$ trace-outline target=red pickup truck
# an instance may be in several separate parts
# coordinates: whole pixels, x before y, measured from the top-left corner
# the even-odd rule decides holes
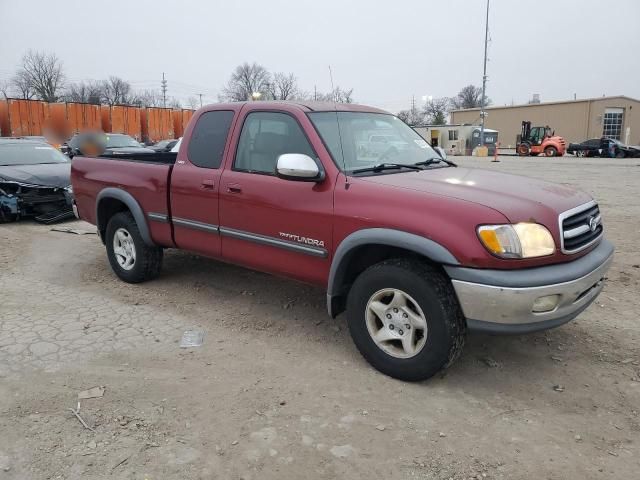
[[[77,216],[97,226],[113,271],[125,282],[140,282],[159,276],[165,248],[179,248],[266,272],[318,285],[327,289],[327,308],[331,317],[345,311],[350,332],[358,349],[373,366],[388,375],[410,381],[428,378],[454,361],[461,352],[467,330],[504,334],[529,332],[556,327],[576,317],[599,295],[613,257],[614,246],[604,238],[599,206],[589,195],[562,185],[497,172],[458,167],[395,116],[371,107],[303,102],[248,102],[211,105],[198,110],[188,125],[179,152],[132,155],[105,154],[95,157],[74,156],[71,175]],[[394,139],[387,148],[367,143],[380,136]]]

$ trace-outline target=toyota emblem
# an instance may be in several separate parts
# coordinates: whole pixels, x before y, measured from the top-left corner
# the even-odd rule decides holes
[[[598,226],[598,224],[595,217],[591,216],[588,220],[588,225],[591,231],[594,232],[595,232]]]

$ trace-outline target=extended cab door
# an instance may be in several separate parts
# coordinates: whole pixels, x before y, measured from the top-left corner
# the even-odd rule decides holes
[[[220,198],[222,253],[224,259],[256,269],[277,274],[283,274],[306,282],[325,284],[329,269],[333,221],[333,190],[337,170],[322,165],[328,156],[309,120],[303,113],[292,111],[260,111],[253,107],[244,111],[238,120],[232,140],[235,147],[230,153],[222,179]],[[277,158],[284,153],[302,153],[314,158],[325,174],[324,180],[317,182],[286,180],[275,176]]]
[[[219,235],[219,201],[221,170],[235,111],[231,109],[208,111],[201,113],[187,130],[172,173],[170,191],[171,217],[174,229],[174,239],[177,247],[210,256],[220,257],[221,243]]]

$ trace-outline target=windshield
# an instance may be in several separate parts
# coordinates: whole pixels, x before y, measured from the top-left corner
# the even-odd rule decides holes
[[[385,114],[358,112],[313,112],[308,115],[339,167],[348,172],[374,166],[383,163],[392,163],[412,165],[416,163],[440,158],[434,149],[418,134],[410,127],[393,115]]]
[[[66,163],[69,161],[67,157],[54,148],[44,143],[23,142],[25,143],[18,143],[0,144],[0,166],[7,166],[30,165],[58,163]]]
[[[106,143],[106,148],[111,148],[134,147],[141,147],[141,144],[131,137],[127,135],[105,135]]]

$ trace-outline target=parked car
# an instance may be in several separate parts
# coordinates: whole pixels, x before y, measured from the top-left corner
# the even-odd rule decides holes
[[[129,135],[124,134],[108,133],[104,134],[92,132],[75,134],[67,143],[69,150],[69,156],[72,157],[82,153],[83,142],[87,141],[100,143],[100,150],[119,155],[145,153],[154,153],[153,149],[143,146]]]
[[[165,140],[162,140],[153,145],[147,147],[157,152],[170,152],[173,147],[175,146],[178,141],[177,139],[169,139]]]
[[[599,206],[589,195],[566,186],[492,171],[457,167],[398,118],[379,109],[356,105],[275,102],[249,102],[209,105],[195,112],[177,154],[165,153],[136,157],[75,157],[71,170],[79,217],[97,226],[113,271],[123,282],[138,283],[159,276],[165,248],[178,248],[327,288],[327,312],[333,317],[344,311],[352,339],[365,358],[377,369],[391,376],[410,381],[428,378],[460,356],[467,330],[504,334],[518,334],[558,327],[580,314],[600,294],[613,256],[614,246],[605,239]],[[371,138],[378,130],[401,138],[408,146],[391,161],[361,156],[357,147],[362,138]]]
[[[579,157],[584,157],[635,158],[640,157],[640,146],[627,146],[617,140],[603,137],[599,139],[590,139],[580,143],[570,143],[567,149],[568,153],[574,154]]]
[[[179,137],[175,145],[171,148],[170,152],[174,153],[178,153],[182,142],[182,138],[184,137]]]
[[[68,158],[44,141],[17,139],[0,139],[0,223],[13,221],[32,216],[38,221],[45,223],[51,223],[73,217],[72,206],[72,191],[70,177],[70,162]]]

